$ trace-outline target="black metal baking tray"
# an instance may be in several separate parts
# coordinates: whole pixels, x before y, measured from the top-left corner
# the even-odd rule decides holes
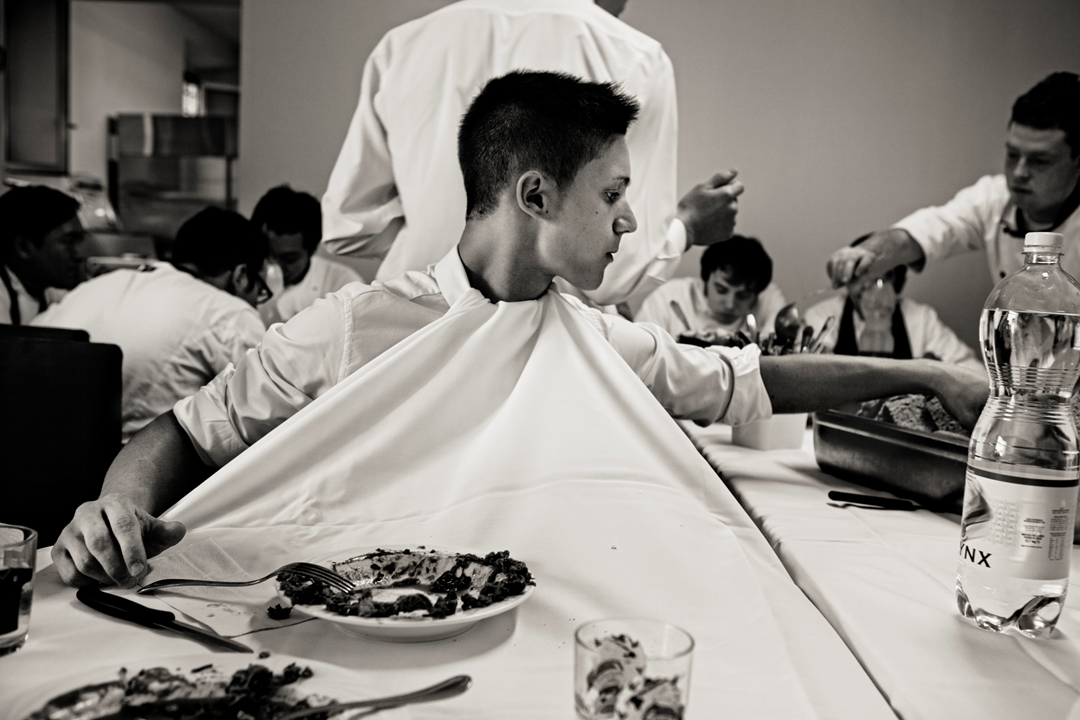
[[[819,467],[825,472],[861,486],[890,492],[897,496],[913,500],[933,511],[960,513],[962,506],[969,441],[957,435],[912,430],[881,421],[837,411],[813,413],[813,431],[815,455]]]

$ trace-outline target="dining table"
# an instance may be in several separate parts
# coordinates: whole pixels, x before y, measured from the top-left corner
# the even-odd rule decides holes
[[[801,447],[761,450],[732,443],[732,428],[718,423],[707,427],[682,422],[685,432],[753,519],[793,579],[841,637],[897,715],[904,720],[952,720],[956,718],[1068,720],[1080,719],[1080,594],[1069,594],[1056,627],[1048,638],[1037,639],[982,630],[960,616],[955,598],[960,516],[926,509],[901,510],[830,501],[830,491],[893,497],[890,493],[865,487],[822,472],[816,460],[813,428],[806,429]],[[1080,577],[1080,553],[1071,553],[1071,577]]]

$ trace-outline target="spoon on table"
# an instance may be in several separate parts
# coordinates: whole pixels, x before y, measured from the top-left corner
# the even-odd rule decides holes
[[[760,337],[758,325],[755,317],[752,313],[748,313],[745,319],[746,324],[750,334],[750,341],[755,344],[759,344]]]

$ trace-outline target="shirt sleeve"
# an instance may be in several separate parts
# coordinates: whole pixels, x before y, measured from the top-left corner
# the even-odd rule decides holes
[[[639,118],[629,129],[627,139],[631,162],[632,181],[628,189],[628,198],[638,224],[636,231],[623,237],[620,249],[606,271],[601,287],[584,293],[594,303],[601,306],[617,304],[649,293],[673,275],[686,248],[687,237],[685,225],[674,217],[676,206],[676,172],[678,125],[675,77],[670,59],[659,47],[656,52],[647,56],[625,83],[628,91],[637,97],[641,106]]]
[[[617,315],[607,314],[585,306],[576,298],[564,296],[585,315],[587,320],[602,333],[670,415],[675,418],[693,420],[703,426],[719,421],[735,425],[771,417],[772,405],[761,378],[759,364],[760,350],[756,344],[739,349],[715,346],[706,348],[677,343],[666,331],[650,323],[633,323]]]
[[[338,382],[344,373],[344,350],[350,330],[347,294],[333,294],[319,301],[286,323],[274,325],[263,337],[258,347],[244,354],[235,365],[230,364],[196,394],[179,401],[174,407],[174,413],[205,463],[220,468]]]
[[[963,252],[984,250],[987,231],[995,221],[995,207],[1001,206],[1000,197],[1005,180],[1000,176],[984,176],[975,184],[958,192],[954,198],[944,205],[920,209],[896,223],[893,227],[907,231],[923,250],[927,263],[933,263]]]
[[[330,253],[360,257],[384,257],[392,244],[403,222],[404,212],[396,184],[385,130],[376,107],[376,98],[381,86],[383,54],[381,46],[369,57],[364,68],[359,101],[340,153],[332,172],[322,201],[323,235],[322,243]]]

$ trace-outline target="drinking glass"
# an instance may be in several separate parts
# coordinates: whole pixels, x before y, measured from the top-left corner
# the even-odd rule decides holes
[[[578,717],[584,720],[604,720],[617,717],[629,720],[645,720],[652,717],[683,718],[688,700],[691,665],[694,642],[689,633],[669,623],[645,619],[604,619],[583,624],[575,631],[575,706]]]
[[[0,656],[14,652],[24,645],[27,635],[30,615],[37,543],[37,532],[27,527],[0,523]]]

